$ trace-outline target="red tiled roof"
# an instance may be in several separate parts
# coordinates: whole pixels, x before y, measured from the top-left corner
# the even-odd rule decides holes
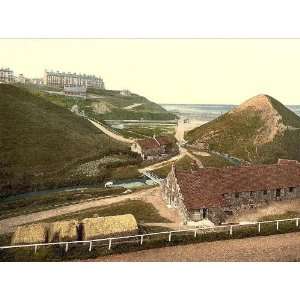
[[[160,148],[160,146],[167,145],[174,143],[174,142],[171,137],[165,136],[162,136],[155,138],[142,139],[137,141],[137,142],[141,147],[141,148],[145,150],[149,149],[153,149]]]
[[[161,137],[157,137],[156,139],[159,143],[161,145],[169,145],[175,143],[175,142],[174,138],[173,138],[169,136],[159,136]]]
[[[293,187],[300,186],[300,164],[278,164],[274,165],[264,165],[218,168],[206,168],[200,169],[196,172],[176,171],[177,181],[184,198],[184,204],[189,209],[195,209],[224,206],[224,199],[223,194],[228,193],[252,191],[260,191],[270,189]]]
[[[137,141],[137,142],[141,147],[144,150],[151,149],[155,149],[160,147],[160,146],[155,139],[151,138],[147,139],[142,139]]]

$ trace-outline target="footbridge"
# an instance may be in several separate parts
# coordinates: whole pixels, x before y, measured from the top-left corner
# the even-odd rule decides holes
[[[142,170],[141,172],[142,174],[150,179],[156,183],[160,185],[162,183],[163,179],[159,177],[152,172],[148,170]]]

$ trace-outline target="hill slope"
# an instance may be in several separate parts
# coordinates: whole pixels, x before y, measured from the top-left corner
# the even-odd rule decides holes
[[[78,105],[80,110],[85,112],[86,115],[100,120],[138,120],[142,119],[149,120],[173,120],[177,117],[175,115],[167,111],[159,105],[151,101],[146,98],[136,94],[131,94],[127,96],[121,95],[120,91],[112,90],[89,89],[88,92],[88,99],[86,100],[72,99],[56,95],[45,95],[49,100],[57,104],[68,108],[69,110],[74,104]]]
[[[238,107],[214,120],[203,125],[187,133],[186,138],[189,144],[195,146],[199,143],[203,142],[209,144],[211,150],[229,154],[249,161],[255,163],[271,163],[276,162],[278,158],[300,159],[300,118],[278,101],[270,96],[266,95],[258,95],[244,102]]]
[[[77,165],[81,162],[91,161],[111,153],[127,151],[127,146],[112,140],[103,134],[88,121],[75,115],[69,111],[23,89],[9,85],[0,84],[0,171],[0,196],[8,194],[30,190],[36,185],[56,184],[56,180],[60,182],[63,171],[71,166]]]

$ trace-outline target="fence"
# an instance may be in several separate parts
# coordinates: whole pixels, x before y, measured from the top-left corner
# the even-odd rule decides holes
[[[180,230],[165,231],[152,233],[148,233],[128,236],[112,237],[108,238],[78,241],[55,242],[49,243],[28,244],[20,245],[16,245],[4,246],[0,247],[0,250],[12,249],[21,248],[33,248],[35,253],[36,253],[39,247],[48,246],[63,245],[65,248],[65,252],[68,252],[69,245],[78,244],[86,244],[89,246],[87,251],[91,252],[93,246],[96,247],[96,243],[101,242],[106,242],[107,244],[108,250],[111,250],[113,242],[120,241],[116,244],[128,243],[128,240],[135,242],[141,247],[145,241],[145,237],[158,236],[164,236],[159,240],[165,240],[171,243],[173,235],[178,234],[183,236],[184,234],[191,233],[194,238],[204,235],[210,232],[228,232],[229,237],[232,237],[234,234],[234,229],[252,226],[256,227],[258,235],[259,233],[260,235],[263,224],[272,224],[276,225],[276,230],[279,231],[281,223],[288,222],[295,222],[295,227],[299,229],[299,222],[300,218],[294,218],[290,219],[284,219],[269,221],[264,221],[244,224],[224,225],[217,226],[204,229],[197,228]]]

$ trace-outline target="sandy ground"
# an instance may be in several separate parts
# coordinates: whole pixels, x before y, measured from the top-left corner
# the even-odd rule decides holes
[[[233,217],[228,219],[227,222],[247,222],[245,221],[253,222],[263,217],[274,215],[278,215],[283,214],[290,212],[298,212],[300,215],[300,199],[294,199],[296,200],[291,200],[287,201],[287,200],[282,201],[272,202],[267,206],[261,208],[250,210],[241,211],[239,214]]]
[[[144,201],[150,203],[158,210],[160,215],[170,221],[170,223],[145,223],[145,225],[154,226],[159,226],[168,227],[175,230],[185,228],[182,224],[182,220],[177,209],[175,208],[168,208],[162,198],[160,188],[155,188],[157,189],[153,189],[151,193],[147,194],[146,196],[141,199]]]
[[[207,152],[199,151],[194,152],[196,151],[191,152],[196,155],[198,155],[202,156],[207,157],[211,156],[211,154]]]
[[[276,235],[264,237],[256,237],[243,239],[209,242],[190,245],[168,247],[148,250],[144,250],[130,253],[114,255],[106,257],[99,257],[96,261],[147,262],[192,262],[215,261],[229,262],[230,261],[244,262],[259,261],[300,261],[300,232],[296,233],[292,233]]]

